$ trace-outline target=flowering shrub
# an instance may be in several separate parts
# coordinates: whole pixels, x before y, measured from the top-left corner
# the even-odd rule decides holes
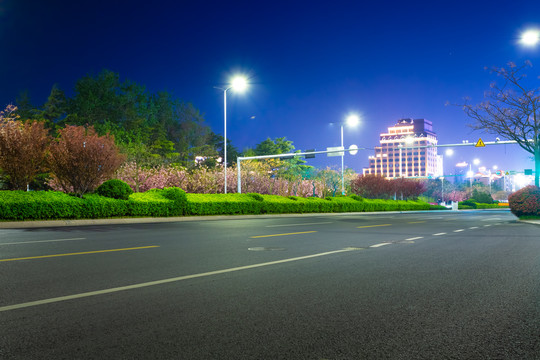
[[[179,187],[188,193],[201,194],[215,194],[224,192],[224,172],[222,166],[211,169],[200,167],[189,171],[185,168],[173,165],[150,168],[138,167],[136,163],[131,162],[123,165],[116,173],[116,178],[126,182],[136,192],[144,192],[154,188],[161,189],[168,187]],[[273,177],[267,168],[258,164],[249,164],[250,166],[242,165],[241,180],[243,193],[256,193],[268,195],[297,196],[303,197],[316,196],[322,196],[325,190],[323,182],[319,180],[289,180]],[[238,180],[236,167],[229,167],[227,174],[227,193],[233,193],[237,191]],[[55,182],[51,180],[49,184],[52,188],[57,189]]]
[[[531,185],[515,192],[509,196],[509,205],[512,213],[518,217],[529,216],[540,216],[540,188]]]
[[[350,183],[352,192],[362,197],[376,199],[389,199],[395,196],[399,198],[408,199],[412,199],[416,198],[426,190],[423,182],[416,180],[401,178],[389,180],[382,176],[374,175],[360,175]]]

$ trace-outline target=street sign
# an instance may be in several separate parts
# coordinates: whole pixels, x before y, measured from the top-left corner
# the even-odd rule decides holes
[[[306,154],[305,157],[306,159],[311,158],[315,158],[315,154]],[[310,149],[305,151],[307,152],[305,153],[311,153],[315,152],[315,149]]]
[[[481,138],[480,137],[475,146],[476,147],[484,147],[486,146],[484,142],[483,142]]]
[[[533,173],[532,169],[524,169],[524,175],[533,175]]]
[[[328,146],[327,151],[336,151],[334,152],[330,152],[326,155],[329,157],[344,156],[344,148],[340,146],[338,147],[329,147]],[[340,150],[342,151],[339,151]]]

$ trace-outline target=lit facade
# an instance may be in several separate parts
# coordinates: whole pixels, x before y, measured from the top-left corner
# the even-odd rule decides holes
[[[408,177],[437,177],[442,175],[442,156],[438,155],[436,147],[424,147],[422,146],[437,145],[437,137],[432,128],[432,122],[424,119],[400,119],[396,125],[388,128],[388,133],[380,133],[380,146],[375,147],[375,155],[369,157],[369,167],[362,170],[364,175],[371,174],[383,176],[387,178]]]

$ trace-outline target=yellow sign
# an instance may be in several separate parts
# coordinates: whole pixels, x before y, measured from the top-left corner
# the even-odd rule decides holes
[[[476,147],[485,147],[485,145],[481,138],[480,137],[475,146]]]

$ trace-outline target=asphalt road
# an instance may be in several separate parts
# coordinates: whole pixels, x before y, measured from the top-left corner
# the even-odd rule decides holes
[[[518,222],[508,211],[464,211],[460,212],[438,212],[258,218],[152,224],[0,230],[0,359],[540,359],[540,226]]]

